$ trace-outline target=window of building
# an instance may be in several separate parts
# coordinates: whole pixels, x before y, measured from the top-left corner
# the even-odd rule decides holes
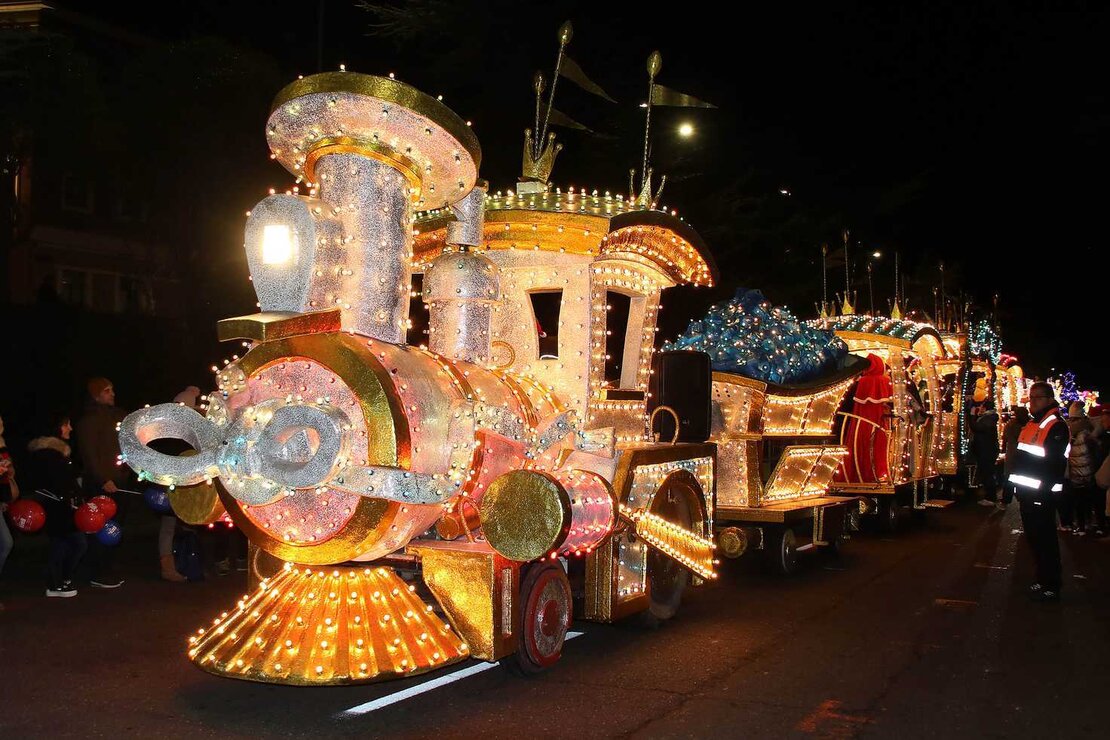
[[[151,291],[148,282],[135,276],[120,276],[118,284],[118,308],[120,312],[148,314],[153,312]]]
[[[87,275],[84,271],[69,269],[60,269],[58,273],[58,282],[57,291],[60,298],[66,304],[77,306],[84,306],[88,294]]]
[[[90,308],[97,312],[113,313],[117,312],[117,275],[109,273],[91,273],[91,280],[92,287],[91,294]]]
[[[537,336],[538,352],[539,359],[557,359],[559,355],[559,345],[558,340],[562,299],[562,289],[533,291],[529,294]]]
[[[91,183],[87,177],[71,173],[65,173],[62,180],[62,209],[70,211],[88,214],[93,213],[93,192]]]

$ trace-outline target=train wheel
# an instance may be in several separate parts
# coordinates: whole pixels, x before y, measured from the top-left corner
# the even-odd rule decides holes
[[[896,497],[892,495],[884,498],[880,506],[879,514],[882,530],[887,533],[894,533],[898,531],[901,525],[902,517],[901,507]]]
[[[519,642],[517,651],[509,667],[525,675],[537,674],[553,666],[561,658],[561,652],[572,617],[572,593],[566,573],[557,562],[542,562],[534,565],[529,569],[521,585],[520,598]]]
[[[690,571],[671,558],[650,548],[646,558],[647,578],[649,589],[649,606],[647,611],[642,613],[641,620],[645,626],[654,627],[674,617],[678,610],[685,590],[690,583]],[[687,529],[695,529],[696,514],[693,510],[690,497],[699,495],[683,477],[673,478],[666,487],[658,492],[651,507],[652,513]]]
[[[765,548],[765,554],[768,566],[775,572],[781,575],[787,576],[796,572],[798,564],[798,558],[796,538],[794,532],[789,528],[785,527],[780,529],[772,530],[768,533]]]

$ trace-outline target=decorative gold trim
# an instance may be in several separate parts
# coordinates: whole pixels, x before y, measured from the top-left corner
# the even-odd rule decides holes
[[[291,83],[278,92],[271,106],[271,114],[287,102],[312,94],[341,92],[368,96],[404,107],[430,120],[456,139],[463,148],[467,150],[474,162],[476,170],[480,169],[481,149],[476,135],[463,119],[441,102],[415,88],[397,80],[353,72],[327,72],[304,77]]]
[[[260,682],[300,686],[347,685],[415,675],[465,659],[469,654],[468,646],[414,593],[414,589],[388,568],[330,568],[325,572],[286,564],[276,575],[242,597],[237,605],[189,638],[188,658],[200,668],[217,675]]]
[[[711,443],[678,443],[673,445],[660,443],[645,443],[641,448],[622,448],[631,454],[622,455],[613,479],[613,490],[619,504],[624,503],[630,490],[635,468],[646,465],[675,462],[710,456],[716,464],[716,445]]]
[[[870,343],[907,350],[912,348],[910,341],[905,339],[897,338],[880,334],[852,331],[836,330],[834,334],[847,342],[856,341],[854,342]],[[852,348],[858,350],[863,348]]]
[[[768,385],[767,383],[727,372],[714,371],[712,374],[712,381],[735,385],[756,390],[762,392],[766,392]]]
[[[274,341],[307,334],[338,332],[341,328],[341,309],[328,309],[326,310],[303,313],[289,312],[264,312],[251,315],[223,319],[217,322],[217,332],[219,341],[227,341],[237,339],[247,339],[261,342]]]
[[[829,496],[825,495],[780,502],[757,507],[718,507],[717,512],[718,529],[726,527],[731,523],[757,522],[762,523],[780,523],[803,520],[811,518],[817,508],[837,506],[857,501],[856,497],[846,496]]]
[[[505,558],[520,562],[533,561],[560,547],[567,537],[572,519],[571,499],[563,485],[552,476],[544,472],[529,470],[514,470],[500,476],[490,484],[480,504],[480,513],[483,531],[490,546]]]
[[[411,544],[407,551],[420,557],[424,581],[443,609],[455,630],[465,639],[472,657],[493,661],[514,653],[519,639],[515,627],[518,621],[519,563],[502,557],[485,542],[446,542],[424,541]]]
[[[356,137],[341,136],[322,138],[307,151],[304,166],[304,176],[308,182],[316,182],[315,164],[326,155],[347,153],[355,154],[384,163],[402,173],[409,183],[413,203],[420,202],[423,186],[423,178],[419,166],[409,158],[387,145]]]

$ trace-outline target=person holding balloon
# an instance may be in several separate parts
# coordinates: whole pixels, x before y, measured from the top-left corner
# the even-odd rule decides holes
[[[0,418],[0,572],[2,572],[6,560],[14,545],[14,541],[4,516],[5,511],[11,503],[18,499],[19,493],[15,480],[11,457],[3,437],[4,427],[2,418]],[[0,601],[0,609],[3,609],[3,605]]]
[[[85,535],[76,527],[75,514],[81,503],[81,493],[71,456],[70,439],[73,428],[67,415],[51,423],[49,433],[31,440],[28,446],[28,478],[33,491],[43,499],[46,519],[45,526],[50,540],[47,571],[48,577],[46,596],[64,598],[76,596],[77,590],[73,584],[73,575],[87,548]]]
[[[117,463],[120,452],[117,427],[127,413],[115,405],[114,385],[106,377],[91,378],[87,384],[88,397],[83,413],[75,425],[76,439],[81,459],[84,488],[89,496],[112,500],[112,509],[119,508],[120,520],[124,519],[128,502],[120,488],[126,488],[130,469]],[[89,540],[89,558],[91,569],[90,585],[97,588],[115,589],[123,584],[123,579],[117,576],[114,568],[115,548],[104,544],[104,538],[94,537]],[[109,517],[105,517],[95,529],[88,529],[98,522],[99,508],[91,501],[86,505],[93,509],[79,509],[77,527],[92,535],[100,532]]]

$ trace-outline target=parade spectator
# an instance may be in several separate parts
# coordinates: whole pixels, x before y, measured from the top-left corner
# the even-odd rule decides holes
[[[1036,601],[1055,601],[1059,599],[1062,583],[1059,544],[1055,526],[1058,495],[1063,489],[1067,468],[1068,427],[1062,417],[1051,384],[1037,381],[1031,386],[1029,394],[1030,419],[1021,431],[1008,480],[1015,485],[1020,507],[1025,538],[1033,554],[1037,581],[1029,587],[1029,597]]]
[[[1065,494],[1071,505],[1074,515],[1072,533],[1080,536],[1102,530],[1095,522],[1102,520],[1101,516],[1096,519],[1093,509],[1098,508],[1100,515],[1102,507],[1094,507],[1094,499],[1098,490],[1094,484],[1095,460],[1094,448],[1098,445],[1093,424],[1086,414],[1083,403],[1079,401],[1073,401],[1068,408],[1068,426],[1071,438]]]
[[[1110,481],[1110,405],[1100,405],[1093,408],[1090,415],[1093,428],[1091,447],[1093,456],[1092,467],[1096,471],[1093,484],[1092,505],[1096,515],[1101,511],[1101,517],[1097,519],[1096,537],[1100,530],[1103,537],[1110,532]],[[1104,542],[1110,542],[1108,537]]]
[[[997,463],[999,455],[998,426],[998,417],[991,402],[987,401],[973,406],[970,425],[971,435],[971,449],[976,462],[976,482],[983,490],[983,497],[979,503],[985,506],[997,507],[998,503]]]
[[[118,464],[119,448],[117,426],[127,414],[116,406],[114,387],[110,380],[102,377],[89,379],[87,385],[88,397],[84,411],[74,428],[83,471],[83,487],[88,496],[107,495],[117,503],[117,520],[125,520],[129,498],[118,490],[125,485],[128,477],[128,469]],[[115,548],[103,544],[93,535],[89,535],[88,558],[91,566],[90,585],[99,588],[118,588],[124,581],[114,572]]]
[[[10,454],[3,436],[4,432],[3,418],[0,418],[0,574],[2,574],[4,565],[14,545],[14,541],[4,514],[9,503],[18,498],[19,490],[15,480],[15,472]],[[0,611],[4,604],[0,601]]]
[[[74,573],[87,549],[86,536],[75,528],[74,513],[82,497],[68,442],[73,431],[69,416],[64,416],[49,425],[48,433],[29,442],[28,479],[31,489],[42,497],[46,514],[46,529],[49,539],[47,597],[70,597],[78,595],[73,583]]]
[[[1003,431],[1004,452],[1002,486],[1003,490],[1002,500],[998,505],[998,509],[1004,509],[1013,499],[1016,490],[1009,480],[1020,434],[1022,429],[1028,421],[1029,417],[1028,409],[1022,405],[1011,406],[1011,418],[1006,424]]]
[[[218,522],[213,526],[212,535],[214,560],[217,573],[221,576],[227,575],[231,572],[233,559],[236,572],[247,572],[247,541],[245,536],[238,527],[227,526],[222,522]]]
[[[159,537],[157,542],[161,579],[171,582],[186,582],[188,578],[177,571],[174,558],[173,546],[178,520],[173,513],[160,515]],[[197,408],[201,390],[195,386],[189,386],[174,397],[173,401],[193,409]],[[176,440],[160,440],[156,449],[165,454],[179,455],[191,449],[186,443]]]

